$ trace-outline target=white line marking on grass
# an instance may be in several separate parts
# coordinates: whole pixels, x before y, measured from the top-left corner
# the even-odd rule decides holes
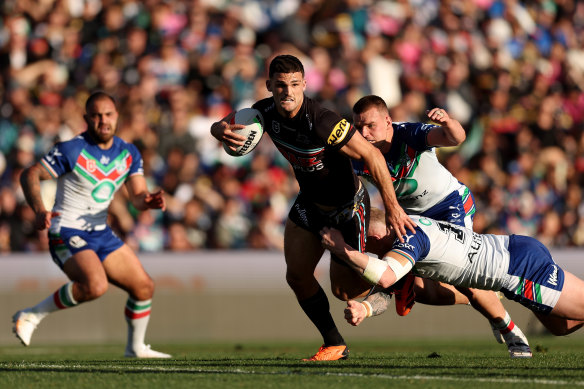
[[[108,366],[92,364],[78,365],[57,365],[41,363],[17,363],[12,366],[23,368],[50,369],[61,370],[78,369],[82,370],[93,369],[99,370],[104,373],[108,371],[115,372],[123,371],[126,372],[137,372],[141,371],[166,373],[170,372],[187,373],[228,374],[259,375],[297,375],[312,376],[355,377],[369,377],[394,380],[412,380],[470,382],[503,383],[576,386],[580,386],[584,387],[584,382],[580,381],[574,381],[520,378],[488,378],[456,377],[433,375],[404,375],[349,373],[342,373],[328,372],[324,373],[314,372],[292,372],[288,371],[270,372],[236,369],[210,369],[191,367],[137,366],[130,366],[126,365],[120,366],[110,365]]]

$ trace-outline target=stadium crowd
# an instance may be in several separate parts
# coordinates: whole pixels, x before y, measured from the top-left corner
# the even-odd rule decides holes
[[[134,212],[123,195],[116,198],[110,209],[112,226],[134,249],[142,251],[250,248],[280,250],[287,211],[298,189],[287,162],[278,155],[267,136],[250,155],[239,158],[230,157],[209,133],[211,123],[233,111],[269,95],[265,88],[266,64],[273,55],[284,52],[298,56],[306,66],[307,93],[350,120],[352,105],[365,94],[379,94],[387,103],[394,121],[424,121],[426,110],[442,106],[466,128],[467,140],[461,147],[440,152],[440,160],[474,192],[477,210],[473,228],[479,233],[529,234],[551,247],[584,246],[584,34],[584,3],[573,0],[471,0],[409,0],[397,1],[349,0],[183,0],[4,0],[0,17],[0,252],[47,250],[47,234],[33,229],[34,214],[26,204],[17,180],[22,170],[44,155],[56,141],[69,139],[84,130],[83,113],[86,98],[96,89],[115,95],[121,112],[118,136],[139,146],[150,190],[161,187],[167,194],[168,211]],[[49,182],[42,188],[49,195],[55,188]]]

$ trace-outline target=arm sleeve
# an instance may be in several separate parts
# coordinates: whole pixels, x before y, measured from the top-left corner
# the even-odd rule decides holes
[[[416,233],[414,234],[410,232],[404,235],[404,243],[402,243],[396,238],[391,250],[391,251],[403,256],[414,266],[417,261],[422,259],[428,255],[430,247],[430,241],[428,235],[418,226],[415,227]]]
[[[73,170],[76,164],[77,158],[82,150],[81,142],[71,141],[63,142],[58,143],[41,159],[40,163],[49,173],[54,179]]]

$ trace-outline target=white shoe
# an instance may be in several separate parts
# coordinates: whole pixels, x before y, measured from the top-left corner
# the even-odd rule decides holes
[[[491,327],[493,334],[495,338],[498,343],[503,344],[504,342],[504,338],[500,331],[496,328],[492,322],[490,322]]]
[[[516,358],[532,358],[532,352],[528,344],[525,343],[518,338],[516,342],[507,342],[508,350],[511,358],[515,359]]]
[[[152,350],[150,345],[142,345],[137,351],[126,348],[125,355],[123,356],[130,358],[171,358],[171,355],[153,350]]]
[[[14,314],[12,320],[14,324],[13,327],[13,331],[14,333],[24,346],[29,346],[31,338],[37,326],[40,322],[40,319],[33,313],[28,310],[30,309],[25,309],[20,311],[19,311]]]

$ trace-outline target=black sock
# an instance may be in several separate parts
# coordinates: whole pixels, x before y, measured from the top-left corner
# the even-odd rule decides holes
[[[344,345],[345,343],[343,338],[338,330],[330,313],[330,306],[326,295],[323,289],[320,286],[319,289],[315,295],[309,298],[299,302],[301,307],[309,318],[317,328],[321,334],[323,338],[325,346],[329,346]]]

